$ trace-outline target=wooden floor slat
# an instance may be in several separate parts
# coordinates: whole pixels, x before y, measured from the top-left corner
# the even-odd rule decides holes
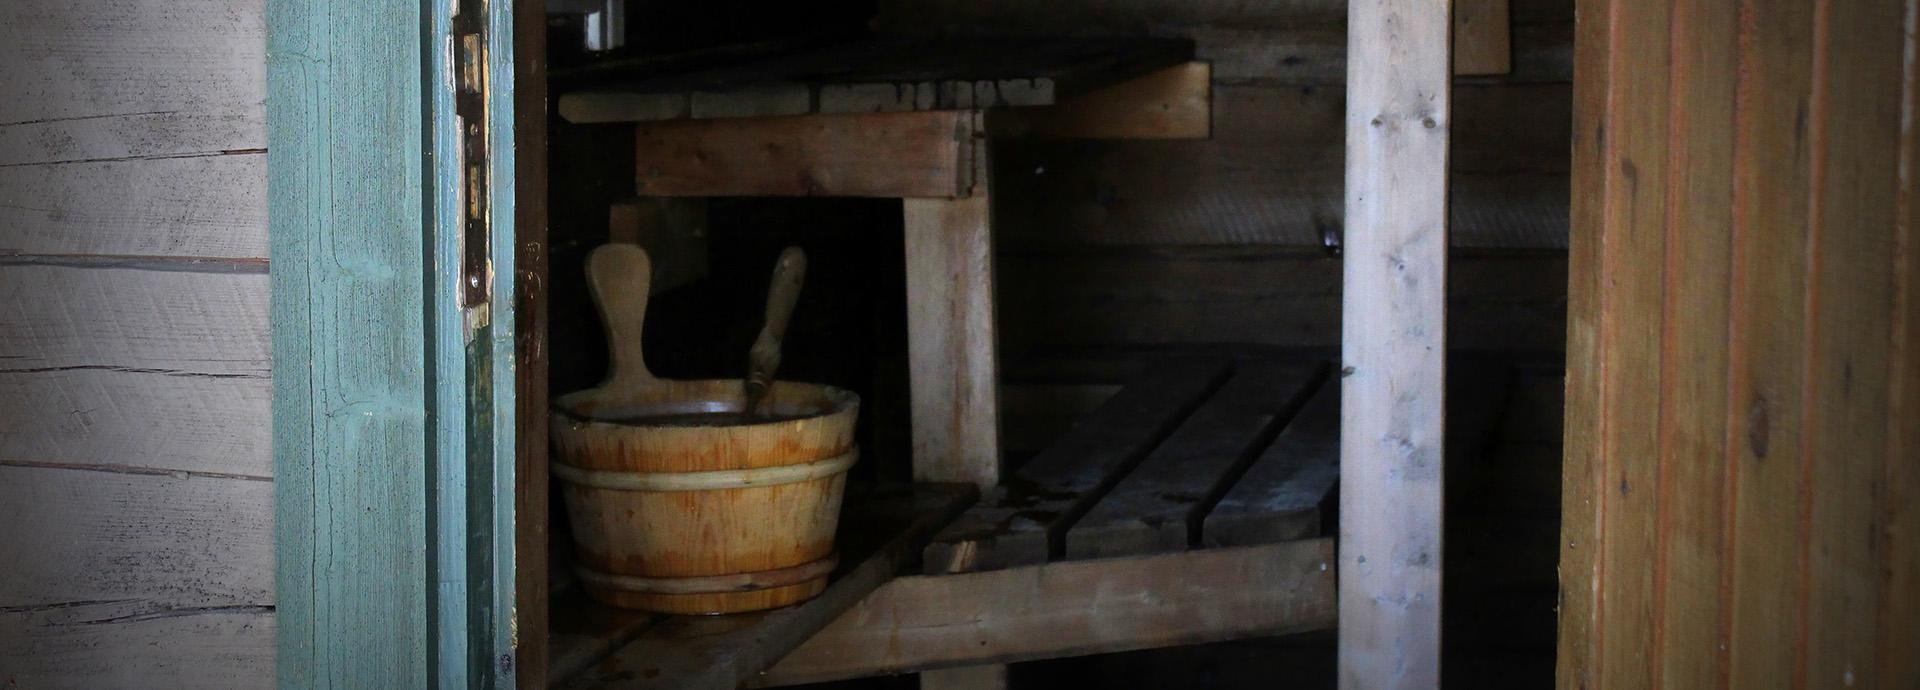
[[[1306,399],[1325,367],[1315,364],[1256,361],[1241,364],[1232,379],[1067,532],[1065,556],[1072,559],[1129,555],[1182,550],[1196,542],[1204,515],[1259,452],[1263,450]]]
[[[1224,358],[1175,359],[1147,369],[1014,475],[1013,479],[944,530],[927,548],[925,561],[927,573],[965,572],[1043,563],[1060,550],[1067,529],[1194,410],[1229,375],[1230,363]]]

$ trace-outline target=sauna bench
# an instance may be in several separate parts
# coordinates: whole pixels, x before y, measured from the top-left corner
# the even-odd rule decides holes
[[[702,269],[678,267],[683,255],[698,263],[697,253],[667,246],[674,224],[704,216],[704,199],[714,197],[861,197],[901,199],[904,237],[913,476],[916,481],[968,482],[984,488],[1000,484],[1001,461],[994,281],[992,151],[996,141],[1012,138],[1205,140],[1211,134],[1211,67],[1193,60],[1193,44],[1181,38],[962,39],[882,37],[768,53],[704,55],[692,62],[657,61],[640,70],[605,69],[572,77],[557,99],[560,116],[571,123],[622,123],[634,136],[633,198],[616,202],[609,212],[610,238],[647,245],[665,275],[692,274]]]
[[[1189,353],[1079,357],[1024,368],[1047,371],[1047,379],[1007,387],[1083,388],[1099,399],[994,488],[978,494],[971,485],[924,484],[849,494],[842,523],[843,566],[822,597],[790,609],[722,617],[655,616],[598,607],[574,591],[555,604],[552,664],[570,688],[705,688],[766,687],[1281,635],[1335,627],[1335,544],[1326,523],[1338,477],[1340,379],[1326,352],[1225,347]],[[1537,365],[1505,355],[1449,357],[1448,455],[1458,459],[1487,456],[1498,429],[1539,415],[1510,403],[1516,383]]]
[[[1054,399],[1073,387],[1103,398],[933,538],[923,551],[923,573],[888,581],[748,684],[765,687],[1332,630],[1337,622],[1335,540],[1329,535],[1339,448],[1340,376],[1328,352],[1223,345],[1168,357],[1166,353],[1076,356],[1011,371],[1009,392],[1043,386]],[[1478,467],[1507,418],[1539,415],[1508,407],[1519,372],[1530,366],[1505,353],[1449,357],[1448,452],[1462,472]]]

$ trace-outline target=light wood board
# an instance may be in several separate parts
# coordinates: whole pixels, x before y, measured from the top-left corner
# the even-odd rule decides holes
[[[1342,376],[1339,677],[1342,686],[1388,689],[1437,687],[1440,682],[1443,469],[1446,461],[1444,425],[1449,145],[1451,126],[1450,3],[1431,0],[1356,0],[1349,5],[1349,76],[1346,114],[1346,198],[1341,367]]]
[[[963,481],[988,489],[1000,483],[1002,457],[999,450],[998,349],[993,267],[992,208],[984,187],[968,199],[912,199],[904,200],[907,285],[908,357],[910,362],[914,480],[918,481]]]

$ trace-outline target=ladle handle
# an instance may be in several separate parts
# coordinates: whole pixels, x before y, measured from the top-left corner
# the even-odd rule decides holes
[[[764,325],[749,353],[749,369],[747,381],[748,414],[754,414],[758,407],[757,403],[771,385],[781,361],[782,341],[803,284],[806,267],[806,254],[798,247],[788,247],[781,254],[775,266],[769,289]]]
[[[590,289],[606,330],[609,363],[607,376],[600,388],[611,391],[629,391],[654,385],[659,381],[646,366],[643,349],[643,329],[650,288],[651,263],[647,252],[635,245],[614,243],[599,246],[588,257],[587,273]]]

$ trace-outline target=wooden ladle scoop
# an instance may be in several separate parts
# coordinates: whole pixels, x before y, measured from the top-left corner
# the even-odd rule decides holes
[[[587,276],[590,290],[605,326],[609,361],[607,376],[599,388],[605,395],[630,397],[642,389],[659,386],[664,383],[652,374],[645,361],[642,336],[651,283],[651,267],[649,255],[637,245],[607,244],[595,249],[588,257]]]
[[[781,360],[782,340],[803,283],[806,266],[806,254],[798,247],[788,247],[781,254],[775,265],[769,290],[764,324],[749,352],[748,372],[744,382],[745,405],[742,411],[743,417],[752,418],[761,416],[760,408],[772,384]]]

